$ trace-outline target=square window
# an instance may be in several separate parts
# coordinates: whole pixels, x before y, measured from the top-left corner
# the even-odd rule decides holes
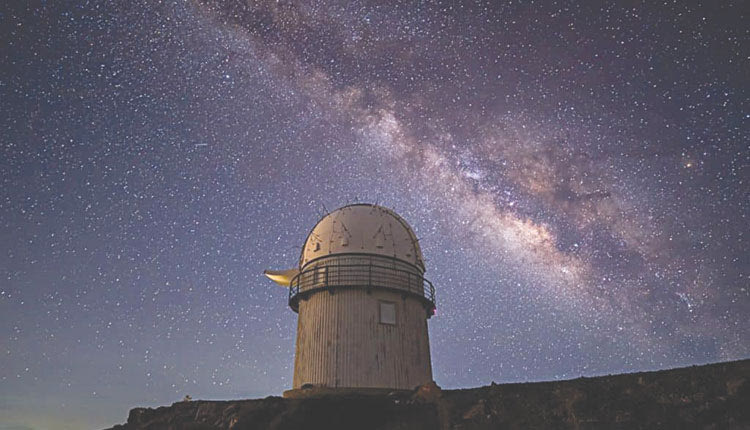
[[[396,324],[396,310],[395,303],[389,302],[384,302],[379,302],[380,308],[380,323],[394,325]]]
[[[313,284],[316,286],[321,286],[318,284],[326,284],[327,282],[327,266],[320,266],[315,268],[314,273],[313,280]]]

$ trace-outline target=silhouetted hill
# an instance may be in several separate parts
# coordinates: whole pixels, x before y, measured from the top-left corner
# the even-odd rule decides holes
[[[301,399],[283,399],[279,397],[252,400],[179,402],[168,407],[131,409],[126,425],[116,425],[112,430],[181,429],[191,430],[302,429],[494,429],[502,428],[517,429],[539,428],[570,429],[651,429],[661,428],[750,429],[750,360],[738,361],[670,370],[550,382],[492,385],[479,388],[441,391],[435,387],[426,386],[413,393],[376,396],[348,395]]]

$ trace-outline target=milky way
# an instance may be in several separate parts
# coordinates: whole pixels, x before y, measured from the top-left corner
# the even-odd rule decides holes
[[[189,2],[0,5],[1,56],[0,259],[0,427],[57,428],[103,427],[124,420],[130,406],[169,404],[183,397],[225,399],[276,395],[291,386],[296,316],[286,305],[287,293],[261,276],[263,269],[293,267],[308,230],[327,211],[354,201],[375,202],[397,210],[417,231],[437,297],[437,315],[429,321],[434,377],[447,389],[503,382],[545,380],[681,366],[750,357],[750,260],[747,248],[750,167],[749,32],[742,2],[621,2],[594,6],[577,2],[411,3],[383,6],[357,2],[317,3]]]

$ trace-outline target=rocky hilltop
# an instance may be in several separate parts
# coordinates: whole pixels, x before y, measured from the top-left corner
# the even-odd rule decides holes
[[[131,410],[126,424],[113,426],[112,430],[181,429],[190,430],[301,429],[521,429],[535,428],[576,429],[650,429],[661,428],[750,429],[750,360],[731,362],[662,371],[548,382],[492,385],[478,388],[457,390],[441,390],[434,384],[423,386],[413,392],[375,396],[347,395],[289,399],[270,397],[263,399],[228,401],[187,401],[160,408],[138,408]]]

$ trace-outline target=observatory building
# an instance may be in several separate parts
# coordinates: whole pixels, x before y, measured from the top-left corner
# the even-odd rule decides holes
[[[298,268],[282,271],[265,271],[266,276],[289,289],[289,305],[298,315],[293,391],[309,386],[331,389],[413,389],[432,380],[427,321],[435,312],[434,287],[424,278],[425,266],[417,237],[406,222],[390,209],[370,204],[355,204],[342,207],[324,216],[312,229],[303,245]]]

